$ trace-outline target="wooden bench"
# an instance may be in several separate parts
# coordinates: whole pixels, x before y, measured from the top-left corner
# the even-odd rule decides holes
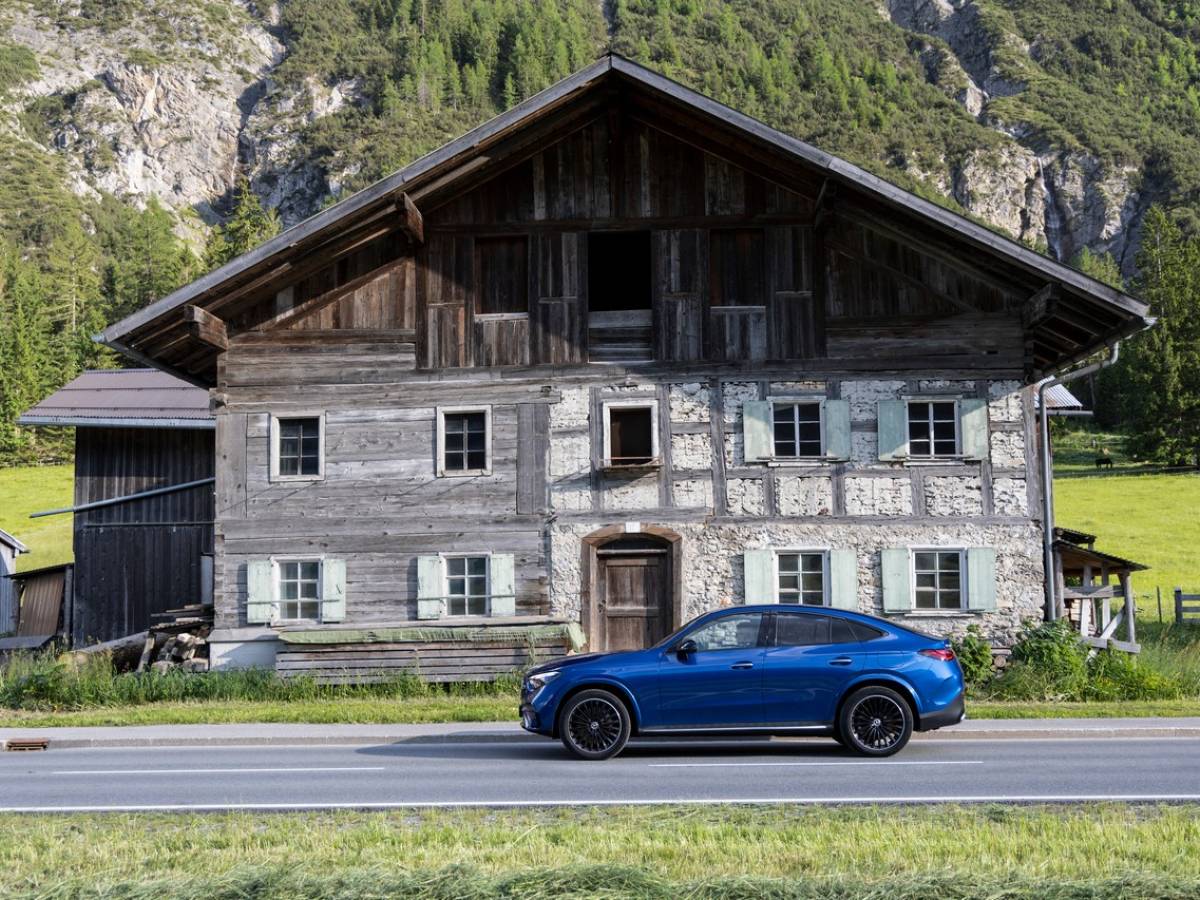
[[[1175,602],[1175,616],[1176,624],[1181,625],[1187,620],[1200,621],[1200,594],[1184,594],[1181,588],[1177,587],[1174,592]]]

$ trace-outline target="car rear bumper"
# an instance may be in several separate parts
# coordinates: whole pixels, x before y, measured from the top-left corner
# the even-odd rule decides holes
[[[966,717],[964,696],[961,691],[950,703],[940,709],[922,713],[917,731],[928,731],[957,724]]]

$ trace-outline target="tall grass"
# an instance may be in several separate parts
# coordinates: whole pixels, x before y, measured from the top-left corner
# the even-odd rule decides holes
[[[349,699],[391,699],[514,695],[519,685],[519,675],[511,674],[490,683],[431,684],[414,675],[390,675],[375,683],[339,685],[320,683],[310,677],[280,678],[273,670],[251,669],[197,673],[172,672],[118,673],[106,654],[96,654],[79,664],[65,662],[48,653],[17,654],[0,666],[0,707],[19,710],[80,710],[100,707],[133,706],[159,703],[244,701],[295,702]]]

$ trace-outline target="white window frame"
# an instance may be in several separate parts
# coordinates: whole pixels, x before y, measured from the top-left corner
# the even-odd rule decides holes
[[[647,397],[645,398],[629,398],[604,401],[602,405],[602,422],[603,426],[601,467],[605,468],[626,469],[649,468],[661,465],[661,455],[659,435],[659,406],[657,398]],[[611,413],[612,409],[649,409],[651,414],[651,459],[649,463],[629,465],[617,464],[612,461],[611,448]]]
[[[453,553],[439,553],[441,565],[442,618],[457,619],[485,617],[491,616],[492,580],[492,552],[455,552]],[[471,559],[474,558],[485,558],[485,600],[486,606],[483,614],[476,614],[468,612],[461,614],[455,614],[450,611],[450,603],[449,582],[450,578],[448,562],[453,559]]]
[[[826,547],[795,547],[774,549],[773,562],[773,585],[775,601],[781,606],[787,607],[804,605],[781,600],[779,559],[781,555],[820,555],[822,563],[822,601],[821,608],[828,608],[832,607],[831,596],[830,549]]]
[[[439,406],[436,410],[436,451],[435,468],[437,477],[469,477],[488,476],[492,475],[493,457],[492,453],[493,439],[493,430],[492,409],[491,405],[463,405],[461,406]],[[445,421],[447,415],[462,414],[480,414],[485,415],[485,465],[482,469],[448,470],[445,465]]]
[[[325,458],[326,442],[325,411],[299,411],[282,414],[270,414],[269,436],[270,446],[269,481],[274,482],[312,482],[324,480],[326,471]],[[318,424],[318,472],[314,474],[280,475],[280,457],[281,422],[295,419],[315,419]]]
[[[921,463],[938,463],[946,461],[963,460],[961,396],[908,396],[901,399],[905,402],[905,439],[908,450],[907,461]],[[933,426],[930,420],[930,453],[917,455],[913,452],[910,428],[911,414],[911,405],[920,403],[926,404],[945,403],[954,403],[955,450],[953,454],[938,454],[934,452]]]
[[[813,465],[828,464],[826,443],[825,398],[814,396],[774,396],[767,399],[771,406],[771,446],[772,454],[768,462],[778,465]],[[793,405],[814,404],[818,406],[818,419],[820,450],[817,456],[780,456],[776,454],[775,447],[774,418],[776,405]]]
[[[940,547],[921,546],[909,548],[910,603],[909,611],[918,615],[953,615],[970,612],[967,548],[962,547]],[[959,607],[944,607],[922,608],[917,606],[917,573],[915,563],[916,553],[956,553],[959,557],[959,584],[960,603]]]
[[[325,555],[297,554],[268,557],[272,566],[272,598],[271,625],[302,624],[322,624],[323,600]],[[281,597],[281,584],[282,578],[281,565],[287,563],[307,563],[315,562],[318,566],[317,585],[317,596],[318,614],[316,618],[282,618],[282,602],[301,602],[299,601],[284,601]]]

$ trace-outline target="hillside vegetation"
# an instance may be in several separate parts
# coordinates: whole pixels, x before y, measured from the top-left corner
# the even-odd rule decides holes
[[[189,5],[176,0],[0,0],[0,363],[0,465],[61,457],[65,446],[53,435],[32,435],[13,426],[16,415],[85,367],[119,364],[89,339],[95,331],[186,282],[229,253],[202,253],[209,228],[232,212],[240,177],[285,226],[389,172],[554,82],[612,49],[1035,246],[1115,281],[1135,277],[1144,218],[1155,203],[1189,236],[1200,219],[1200,0],[937,0],[287,0],[267,6],[224,0]]]

